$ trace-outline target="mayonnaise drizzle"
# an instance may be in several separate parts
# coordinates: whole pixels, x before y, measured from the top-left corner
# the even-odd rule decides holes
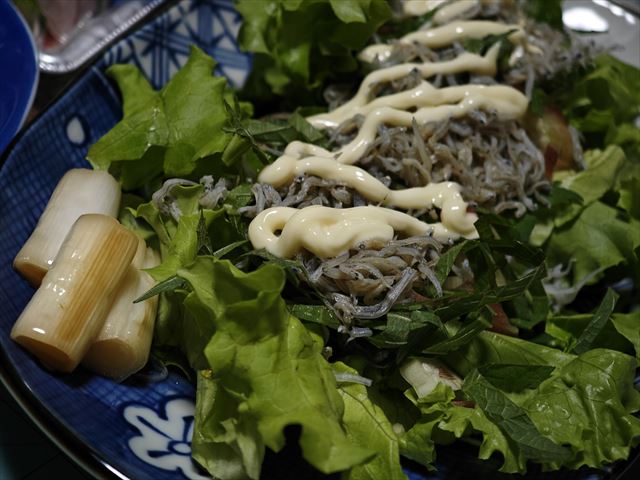
[[[434,224],[424,223],[409,215],[382,207],[368,206],[341,209],[337,209],[321,206],[310,206],[302,209],[296,209],[288,207],[274,207],[264,210],[251,222],[248,232],[249,238],[255,249],[265,249],[272,254],[282,258],[291,258],[304,248],[322,259],[335,257],[357,246],[362,242],[375,239],[390,242],[399,232],[407,236],[432,234],[440,242],[456,240],[460,236],[438,223]]]
[[[302,158],[308,156],[318,156],[330,158],[334,158],[335,155],[331,152],[319,146],[299,141],[293,141],[288,144],[284,151],[284,154],[298,158]]]
[[[445,3],[448,0],[405,0],[403,3],[403,11],[405,15],[412,16],[421,16],[438,7]]]
[[[528,100],[522,93],[512,87],[500,85],[462,85],[438,89],[426,81],[409,90],[368,100],[373,84],[403,78],[416,69],[424,79],[438,74],[449,75],[467,71],[475,74],[495,76],[499,47],[496,43],[482,56],[466,52],[450,61],[422,64],[408,63],[378,70],[367,75],[355,96],[347,103],[331,112],[309,117],[310,123],[319,128],[334,128],[355,115],[364,115],[364,120],[355,139],[335,152],[311,144],[295,141],[286,146],[284,154],[260,173],[258,181],[280,187],[290,184],[298,175],[308,174],[337,181],[354,189],[371,202],[404,209],[440,208],[441,223],[427,224],[398,211],[375,206],[342,209],[314,206],[299,210],[287,207],[275,207],[262,211],[249,225],[249,238],[255,249],[265,248],[274,255],[290,258],[304,248],[322,258],[335,257],[365,240],[376,239],[390,241],[398,232],[407,235],[431,234],[441,242],[454,240],[460,237],[477,238],[478,234],[474,226],[477,216],[467,211],[467,204],[460,195],[461,186],[454,182],[435,183],[422,187],[392,190],[361,168],[353,165],[364,155],[374,140],[380,124],[410,127],[414,120],[422,126],[464,116],[476,109],[492,110],[500,120],[518,119],[527,111]],[[491,34],[500,34],[516,30],[508,39],[518,41],[524,36],[520,26],[487,21],[455,21],[443,26],[409,34],[398,41],[406,43],[418,42],[430,48],[439,48],[466,38],[481,38]],[[440,23],[456,17],[476,5],[482,0],[450,3],[438,10]],[[383,58],[391,53],[391,45],[373,45],[362,52],[360,58],[370,62],[381,54]],[[428,2],[405,2],[405,13],[424,7]]]
[[[397,43],[411,44],[417,43],[433,49],[441,48],[450,45],[455,42],[470,38],[479,39],[491,34],[498,35],[506,33],[512,30],[516,30],[508,37],[513,43],[522,39],[524,35],[522,28],[518,25],[481,20],[472,21],[455,21],[436,28],[412,32],[400,38]],[[374,44],[364,49],[359,55],[360,60],[371,63],[375,60],[383,62],[389,58],[393,49],[393,45],[385,44]]]
[[[500,85],[464,85],[438,89],[425,82],[411,90],[376,99],[371,107],[361,107],[366,114],[364,122],[360,128],[358,135],[349,143],[336,152],[336,161],[346,164],[353,164],[363,156],[375,138],[379,125],[411,126],[414,118],[421,125],[434,122],[439,122],[452,118],[461,118],[476,109],[495,111],[499,120],[510,120],[520,118],[526,111],[529,102],[521,92],[511,87]],[[409,112],[398,108],[418,107],[417,112]],[[315,126],[325,126],[317,119],[311,122]],[[264,168],[268,170],[271,166]]]
[[[263,183],[267,183],[278,187],[291,183],[297,175],[308,174],[315,175],[325,179],[336,180],[356,190],[367,200],[389,206],[405,209],[419,209],[436,207],[441,209],[440,217],[443,225],[450,230],[468,238],[478,236],[473,224],[478,219],[475,214],[467,212],[467,205],[460,193],[460,185],[454,182],[432,183],[426,186],[397,190],[391,190],[381,182],[361,168],[350,165],[342,165],[332,159],[324,157],[308,157],[301,159],[285,155],[278,159],[276,168],[261,173],[259,180]]]
[[[432,20],[434,24],[444,24],[476,7],[480,4],[480,0],[459,0],[440,7],[434,15]]]
[[[446,75],[467,72],[483,75],[494,76],[496,72],[496,63],[500,45],[495,43],[484,56],[466,52],[449,61],[417,64],[413,63],[407,63],[373,71],[366,76],[354,97],[344,104],[328,113],[311,116],[307,118],[315,127],[335,128],[343,121],[359,113],[356,109],[366,104],[371,87],[375,84],[381,82],[389,82],[406,76],[416,69],[424,79],[435,75],[442,74]]]

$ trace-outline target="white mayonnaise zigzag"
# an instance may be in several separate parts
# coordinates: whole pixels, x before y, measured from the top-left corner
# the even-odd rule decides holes
[[[417,43],[432,49],[438,49],[466,39],[480,39],[490,35],[501,35],[513,31],[509,36],[509,40],[515,43],[523,39],[524,35],[521,27],[516,24],[506,24],[498,22],[481,20],[473,20],[471,21],[454,21],[445,25],[430,29],[414,31],[400,38],[397,42],[403,44],[410,44]],[[382,62],[386,61],[390,57],[393,50],[393,45],[385,44],[374,44],[364,49],[359,55],[360,60],[370,63],[376,60]]]
[[[320,258],[332,258],[358,246],[362,242],[373,239],[391,241],[399,232],[405,236],[422,235],[431,235],[442,243],[455,240],[460,237],[439,223],[428,224],[402,212],[380,207],[368,206],[338,209],[316,205],[300,209],[285,207],[272,207],[261,212],[249,225],[249,238],[255,249],[265,249],[274,255],[284,258],[292,258],[304,248]]]
[[[454,182],[433,183],[422,187],[393,190],[355,164],[364,156],[374,141],[380,125],[411,127],[414,121],[421,125],[432,124],[465,116],[477,109],[492,111],[499,120],[513,120],[525,115],[529,102],[521,92],[509,86],[469,84],[437,88],[425,80],[412,89],[370,99],[373,85],[400,79],[416,70],[424,80],[436,75],[448,75],[468,72],[474,74],[495,76],[499,47],[496,43],[483,55],[466,52],[451,60],[431,63],[407,63],[376,70],[365,77],[354,97],[343,105],[328,113],[311,116],[307,120],[317,128],[334,128],[355,115],[362,115],[364,119],[355,138],[338,150],[332,152],[317,146],[300,142],[292,142],[278,159],[259,174],[259,181],[279,188],[290,184],[297,176],[306,174],[337,181],[355,190],[367,200],[378,205],[409,210],[414,209],[439,208],[441,222],[429,224],[416,220],[411,225],[421,225],[422,232],[430,232],[443,242],[461,237],[478,238],[474,225],[478,217],[469,211],[461,193],[461,186]],[[394,228],[389,226],[390,220],[408,222],[405,214],[377,206],[369,206],[366,210],[307,207],[297,214],[295,209],[269,209],[254,219],[249,230],[249,237],[255,248],[266,248],[275,255],[290,256],[298,252],[291,245],[301,245],[321,257],[336,255],[355,245],[348,239],[393,238]],[[454,21],[443,26],[411,33],[399,39],[400,43],[420,43],[430,48],[440,48],[467,38],[482,38],[491,34],[498,35],[513,31],[509,38],[513,42],[522,40],[523,32],[519,26],[487,21]],[[464,12],[470,6],[453,2],[441,8],[437,23],[442,23]],[[391,54],[391,45],[373,45],[363,51],[359,57],[366,61]],[[280,241],[290,220],[298,227],[287,227],[285,240]],[[366,226],[369,219],[376,228]],[[282,229],[280,237],[274,233]]]

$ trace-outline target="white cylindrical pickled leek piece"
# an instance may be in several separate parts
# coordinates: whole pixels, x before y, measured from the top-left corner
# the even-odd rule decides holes
[[[414,389],[419,398],[425,397],[433,391],[441,383],[451,387],[453,391],[462,389],[462,379],[445,366],[441,361],[434,359],[411,357],[401,365],[399,370],[401,375]]]
[[[160,263],[160,257],[153,249],[147,248],[144,240],[140,239],[137,251],[131,264],[117,291],[114,301],[100,332],[82,361],[84,366],[101,375],[121,381],[141,369],[147,362],[151,346],[158,301],[157,295],[134,305],[133,301],[155,285],[154,279],[142,269],[154,267]]]
[[[70,230],[52,266],[43,279],[41,287],[36,291],[12,329],[11,338],[38,357],[45,366],[53,370],[70,372],[77,366],[102,328],[116,292],[130,265],[138,246],[138,237],[121,225],[114,217],[98,214],[88,214],[80,217]]]
[[[77,168],[68,171],[62,178],[57,185],[33,232],[16,256],[13,263],[14,268],[35,287],[39,286],[46,272],[50,269],[63,241],[74,223],[81,215],[89,213],[97,213],[112,216],[117,216],[121,198],[121,190],[117,181],[108,172]]]

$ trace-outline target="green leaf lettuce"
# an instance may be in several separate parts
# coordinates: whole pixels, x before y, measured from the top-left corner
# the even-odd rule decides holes
[[[242,48],[255,54],[253,71],[244,92],[251,97],[270,97],[274,94],[285,97],[294,106],[313,103],[317,93],[324,80],[339,73],[355,71],[358,65],[352,53],[363,47],[372,34],[392,15],[386,0],[340,0],[325,2],[310,0],[287,1],[283,0],[266,0],[259,2],[251,0],[239,0],[236,5],[244,20],[239,35],[239,43]]]
[[[171,177],[188,175],[195,170],[199,161],[212,155],[222,153],[233,137],[222,130],[228,119],[224,104],[226,78],[212,76],[215,61],[193,45],[188,61],[160,91],[155,91],[137,68],[133,65],[114,65],[107,71],[116,81],[122,93],[123,101],[123,119],[89,149],[87,158],[94,168],[112,171],[119,176],[124,188],[131,189],[143,186],[153,178],[165,176]]]
[[[545,469],[576,468],[585,465],[595,467],[628,457],[630,450],[640,441],[640,420],[633,415],[640,407],[640,394],[634,389],[633,380],[636,362],[634,358],[616,351],[597,348],[576,356],[520,339],[484,332],[446,359],[456,372],[465,376],[464,391],[476,405],[472,407],[456,404],[454,392],[442,383],[427,397],[417,398],[412,389],[406,394],[420,409],[422,416],[401,439],[402,454],[429,466],[435,460],[434,445],[440,443],[449,443],[454,439],[446,436],[446,432],[457,438],[481,435],[479,458],[487,458],[497,452],[503,459],[502,472],[525,472],[527,459],[538,459]],[[524,390],[503,389],[490,382],[495,375],[491,370],[501,364],[512,370],[513,364],[550,366],[538,376],[540,383],[527,385]],[[475,368],[483,364],[486,378]],[[627,319],[629,328],[635,320]],[[505,374],[499,372],[501,382]]]
[[[345,432],[344,420],[345,406],[337,387],[332,369],[321,354],[322,346],[307,330],[298,319],[290,315],[280,295],[285,279],[283,269],[271,264],[250,273],[243,273],[229,262],[199,256],[194,263],[179,270],[178,275],[189,283],[192,289],[184,303],[193,318],[210,323],[213,334],[203,351],[210,368],[209,397],[199,397],[198,412],[215,417],[215,421],[199,422],[199,434],[194,439],[195,458],[208,468],[213,475],[225,476],[229,467],[250,478],[258,478],[259,471],[255,464],[255,452],[261,459],[265,446],[277,452],[284,446],[283,428],[295,424],[302,426],[300,442],[304,458],[322,472],[329,473],[347,469],[369,460],[373,455],[372,451],[353,442]],[[208,408],[200,408],[206,401]]]

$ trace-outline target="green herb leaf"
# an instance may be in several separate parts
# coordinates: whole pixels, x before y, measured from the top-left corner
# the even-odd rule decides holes
[[[282,119],[264,120],[248,119],[244,121],[242,131],[246,136],[250,136],[254,142],[262,142],[266,143],[273,148],[278,147],[283,148],[290,143],[297,140],[315,144],[321,146],[328,146],[328,141],[324,132],[312,126],[298,111],[288,116],[286,120]]]
[[[591,344],[591,348],[605,348],[628,354],[634,354],[634,330],[639,324],[633,320],[633,313],[630,318],[625,314],[614,313],[599,332]],[[576,345],[577,341],[593,318],[593,314],[556,314],[549,317],[545,324],[545,332],[553,338],[558,347],[569,351]]]
[[[507,284],[501,287],[491,288],[474,294],[457,297],[447,305],[436,309],[435,314],[444,320],[455,318],[472,311],[476,311],[483,306],[494,303],[498,303],[515,298],[520,295],[532,285],[541,280],[547,274],[544,265],[540,265],[514,281]]]
[[[491,34],[481,38],[472,38],[466,39],[463,43],[463,48],[469,52],[479,54],[484,54],[490,47],[499,42],[507,40],[510,35],[516,31],[518,31],[515,28],[504,33],[496,35],[497,34]]]
[[[550,301],[541,280],[532,284],[526,292],[522,295],[512,299],[510,304],[514,311],[515,316],[510,316],[509,321],[514,325],[519,328],[531,329],[537,325],[545,321],[548,315],[550,307]]]
[[[441,255],[434,269],[434,273],[440,283],[444,282],[450,273],[451,269],[459,255],[463,253],[468,249],[472,247],[473,243],[467,240],[463,240],[450,247],[445,253]]]
[[[466,377],[463,386],[463,390],[473,400],[477,403],[487,416],[503,430],[519,447],[527,458],[543,462],[563,462],[569,460],[572,456],[571,451],[565,447],[557,444],[547,437],[541,434],[535,425],[527,415],[526,411],[513,402],[500,390],[487,381],[478,371],[474,370],[471,374]]]
[[[458,349],[468,343],[480,333],[485,330],[491,325],[489,321],[481,317],[479,317],[465,325],[464,325],[451,337],[425,348],[422,352],[433,355],[442,355]]]
[[[326,138],[324,133],[314,127],[301,115],[297,111],[288,118],[288,122],[301,137],[307,142],[312,143],[316,143],[324,141]]]
[[[433,8],[423,15],[417,16],[413,16],[408,18],[404,17],[393,17],[378,30],[377,34],[383,42],[399,38],[407,34],[419,29],[432,19],[441,6],[438,6]]]
[[[297,261],[279,257],[270,253],[264,249],[254,250],[246,254],[261,258],[269,262],[277,265],[284,269],[301,269],[302,267],[301,263]]]
[[[219,259],[225,256],[229,253],[238,248],[247,244],[248,244],[248,240],[239,240],[223,247],[213,252],[212,257]]]
[[[142,295],[134,300],[133,303],[138,303],[148,299],[165,292],[171,292],[185,287],[186,283],[184,280],[176,276],[171,276],[157,284]]]
[[[589,350],[593,342],[602,330],[609,319],[615,307],[616,302],[619,297],[619,295],[609,288],[606,293],[601,303],[593,315],[592,319],[578,339],[573,349],[573,352],[579,355]]]
[[[233,134],[236,139],[244,139],[244,142],[240,141],[239,150],[236,155],[227,159],[226,164],[231,165],[245,152],[247,148],[251,148],[254,153],[263,164],[271,163],[269,158],[258,144],[250,131],[248,131],[245,125],[245,116],[237,101],[232,108],[225,99],[224,106],[229,118],[229,126],[224,129],[226,133]]]
[[[531,100],[529,104],[529,111],[537,117],[542,117],[542,116],[549,101],[546,92],[542,88],[535,87],[532,92]]]
[[[427,311],[415,311],[406,314],[394,312],[387,314],[386,322],[382,325],[374,327],[374,329],[382,332],[367,338],[368,341],[379,348],[398,348],[407,345],[419,345],[425,337],[448,338],[448,334],[444,326],[438,317],[432,313]]]
[[[196,250],[199,255],[213,254],[213,250],[209,236],[206,222],[204,216],[202,209],[200,212],[197,229],[197,246]]]
[[[551,366],[520,364],[487,364],[478,367],[478,372],[489,382],[496,387],[507,392],[519,392],[526,389],[535,388],[543,381],[547,379],[555,369]]]
[[[341,325],[340,321],[332,310],[322,305],[315,305],[295,304],[289,306],[290,312],[301,320],[324,325],[333,329],[337,329]]]
[[[244,183],[237,186],[232,189],[228,194],[225,199],[224,204],[230,206],[232,210],[231,214],[236,212],[234,211],[249,204],[254,198],[251,190],[252,186],[248,183]]]

